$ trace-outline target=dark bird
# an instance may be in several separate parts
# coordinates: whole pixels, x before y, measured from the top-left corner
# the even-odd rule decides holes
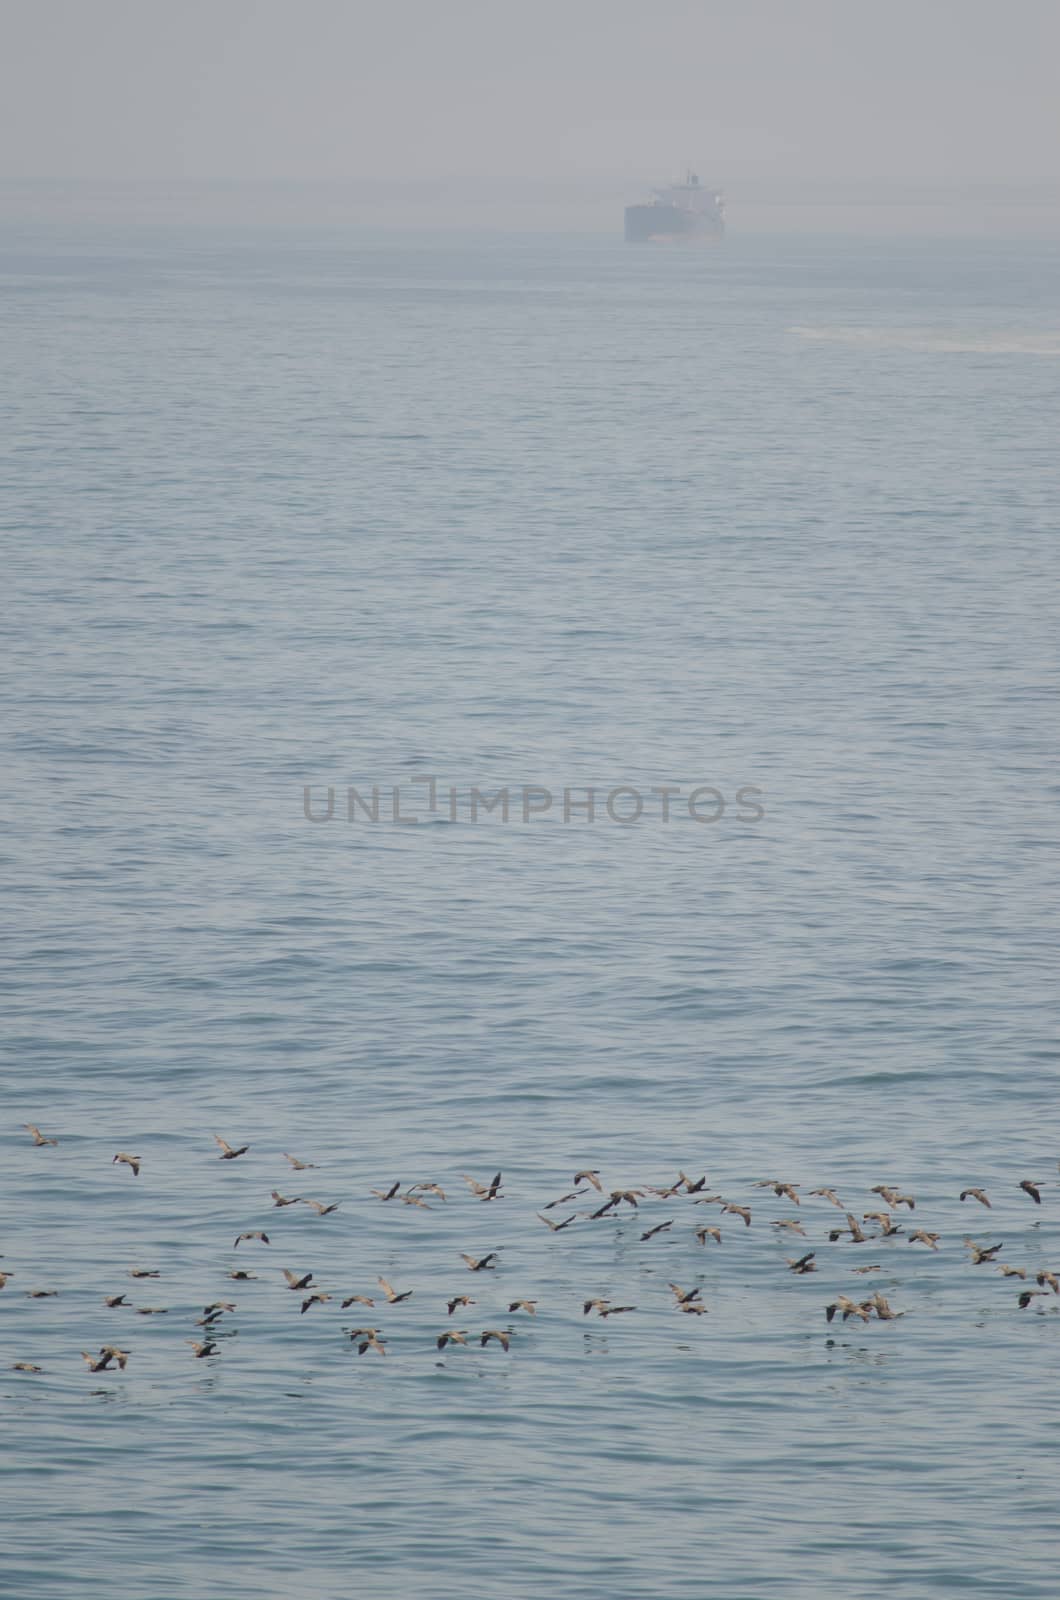
[[[849,1212],[845,1214],[847,1226],[846,1230],[841,1229],[830,1231],[829,1240],[834,1243],[843,1236],[844,1231],[849,1233],[852,1242],[857,1243],[866,1242],[866,1237],[858,1221],[854,1215]]]
[[[745,1207],[732,1203],[725,1203],[722,1207],[722,1212],[740,1216],[744,1221],[746,1226],[750,1227],[751,1219],[751,1211],[749,1207]]]
[[[436,1338],[436,1345],[439,1350],[443,1349],[449,1344],[456,1344],[467,1346],[467,1330],[453,1330],[444,1332]]]
[[[600,1313],[610,1305],[610,1301],[602,1298],[594,1298],[586,1300],[583,1304],[583,1315],[588,1315],[591,1311],[595,1309]]]
[[[1041,1200],[1040,1187],[1043,1186],[1040,1181],[1022,1180],[1019,1185],[1020,1189],[1024,1191],[1034,1202],[1037,1206],[1041,1204]]]
[[[675,1297],[677,1305],[683,1305],[701,1298],[701,1290],[697,1287],[685,1291],[673,1282],[668,1285]]]
[[[124,1152],[120,1152],[113,1157],[112,1164],[117,1163],[128,1165],[132,1170],[135,1176],[139,1175],[140,1167],[143,1157],[132,1155]]]
[[[1006,1264],[1001,1263],[997,1263],[997,1269],[1001,1275],[1007,1278],[1012,1277],[1018,1278],[1022,1280],[1026,1280],[1026,1270]]]
[[[325,1203],[311,1199],[303,1199],[301,1203],[305,1204],[316,1211],[318,1215],[323,1216],[333,1213],[338,1209],[341,1202]]]
[[[871,1264],[852,1268],[853,1272],[857,1274],[862,1275],[882,1270],[881,1264]]]
[[[242,1232],[236,1239],[234,1243],[234,1247],[238,1247],[241,1242],[257,1240],[267,1245],[270,1243],[268,1235],[260,1230]]]
[[[159,1271],[153,1269],[131,1268],[128,1274],[131,1278],[138,1279],[157,1279],[161,1276]]]
[[[0,1290],[2,1290],[6,1285],[10,1277],[15,1275],[11,1270],[6,1272],[0,1272]]]
[[[43,1298],[54,1297],[58,1296],[58,1291],[51,1290],[35,1289],[29,1291],[25,1291],[26,1297],[37,1299]]]
[[[812,1251],[795,1260],[787,1258],[787,1264],[792,1272],[798,1274],[805,1274],[817,1270],[814,1258],[816,1253]]]
[[[810,1191],[810,1196],[824,1198],[839,1209],[844,1210],[846,1209],[834,1189],[827,1187],[821,1187]]]
[[[636,1306],[631,1305],[615,1306],[607,1305],[599,1310],[600,1317],[605,1318],[615,1315],[636,1310]],[[684,1306],[679,1309],[686,1309]]]
[[[794,1233],[803,1237],[806,1237],[805,1229],[798,1219],[780,1219],[772,1222],[772,1227]]]
[[[501,1183],[501,1172],[497,1172],[489,1185],[483,1185],[473,1178],[465,1174],[460,1175],[475,1195],[483,1201],[491,1201],[499,1195]]]
[[[676,1309],[683,1314],[700,1315],[708,1314],[709,1308],[697,1302],[691,1302],[679,1305]],[[627,1308],[615,1308],[620,1310],[636,1308],[631,1307]]]
[[[480,1338],[480,1346],[485,1346],[490,1340],[494,1340],[499,1343],[505,1352],[509,1351],[510,1341],[510,1337],[508,1333],[502,1330],[486,1330],[481,1333]]]
[[[10,1370],[28,1373],[39,1373],[44,1370],[38,1365],[28,1362],[20,1362],[13,1363]]]
[[[352,1332],[350,1336],[352,1341],[363,1335],[358,1345],[358,1353],[361,1357],[370,1349],[374,1350],[381,1356],[386,1356],[385,1344],[379,1335],[379,1331],[374,1329],[359,1329]]]
[[[561,1205],[567,1204],[587,1193],[586,1189],[582,1189],[570,1192],[551,1201],[545,1204],[544,1210],[549,1210]]]
[[[530,1316],[536,1316],[536,1309],[538,1302],[535,1300],[519,1299],[508,1304],[508,1313],[513,1313],[520,1310],[525,1310]]]
[[[304,1299],[301,1304],[301,1314],[305,1314],[312,1305],[330,1302],[332,1298],[331,1294],[320,1292],[313,1292]]]
[[[284,1197],[278,1191],[272,1190],[271,1195],[274,1207],[284,1207],[300,1203],[301,1197]]]
[[[837,1312],[841,1312],[844,1323],[850,1316],[856,1316],[864,1322],[869,1322],[870,1313],[866,1306],[852,1301],[841,1293],[834,1302],[826,1306],[826,1318],[828,1322],[832,1321]]]
[[[412,1295],[414,1291],[407,1291],[399,1293],[394,1290],[388,1281],[381,1277],[376,1280],[382,1289],[389,1304],[396,1304],[408,1299]]]
[[[247,1145],[236,1148],[232,1147],[226,1140],[215,1134],[214,1138],[221,1151],[219,1159],[228,1160],[235,1159],[248,1151],[251,1146]]]
[[[454,1297],[447,1302],[448,1314],[451,1317],[458,1306],[464,1307],[468,1307],[475,1304],[475,1300],[468,1296],[464,1295],[460,1295]]]
[[[673,1218],[671,1220],[658,1224],[641,1234],[640,1239],[643,1242],[660,1233],[669,1229],[673,1226]]]
[[[201,1342],[196,1340],[189,1340],[183,1341],[192,1347],[196,1358],[201,1359],[214,1355],[218,1349],[217,1344],[207,1339]]]
[[[970,1197],[974,1199],[987,1208],[991,1208],[991,1203],[983,1188],[971,1187],[961,1191],[959,1198],[962,1203]]]
[[[399,1196],[400,1200],[405,1204],[429,1211],[433,1209],[426,1203],[420,1195],[409,1191]]]
[[[299,1275],[287,1269],[282,1269],[289,1289],[296,1292],[305,1289],[311,1284],[314,1275],[312,1271]]]
[[[164,1314],[168,1314],[168,1308],[152,1307],[139,1307],[135,1309],[138,1314],[143,1316]]]
[[[419,1192],[430,1193],[434,1195],[444,1203],[446,1200],[446,1195],[444,1190],[438,1183],[431,1181],[421,1181],[410,1186],[409,1193]]]
[[[110,1308],[115,1308],[129,1305],[129,1303],[124,1293],[105,1297],[103,1301],[104,1305]]]
[[[1021,1309],[1026,1309],[1034,1298],[1040,1297],[1044,1297],[1046,1291],[1040,1290],[1024,1290],[1019,1295],[1018,1300],[1018,1304]]]
[[[771,1189],[777,1197],[789,1197],[797,1206],[801,1204],[796,1185],[785,1181],[775,1180],[764,1180],[754,1183],[753,1187]]]
[[[363,1304],[374,1308],[375,1302],[374,1298],[359,1294],[355,1294],[346,1298],[341,1301],[341,1309],[346,1309],[355,1304]]]
[[[895,1209],[900,1205],[906,1205],[909,1210],[915,1209],[915,1198],[902,1193],[895,1188],[887,1185],[877,1185],[869,1192],[878,1193],[890,1208]]]
[[[695,1231],[695,1236],[701,1245],[705,1245],[706,1237],[712,1237],[719,1245],[722,1241],[722,1234],[720,1228],[711,1226],[700,1226]]]
[[[478,1259],[461,1252],[461,1258],[471,1271],[479,1271],[494,1268],[499,1260],[498,1252],[491,1252],[483,1257]]]
[[[243,1270],[232,1270],[228,1275],[230,1279],[238,1281],[257,1281],[257,1275],[249,1271]]]
[[[562,1231],[573,1223],[576,1219],[576,1212],[561,1222],[555,1223],[540,1213],[536,1213],[540,1220],[553,1232]]]
[[[908,1243],[920,1242],[933,1250],[937,1250],[940,1234],[922,1229],[916,1229],[909,1235]]]
[[[32,1124],[23,1125],[24,1129],[30,1133],[34,1145],[39,1147],[50,1146],[57,1146],[58,1141],[56,1139],[47,1137],[43,1135],[39,1127]]]
[[[878,1289],[869,1301],[862,1302],[863,1308],[870,1308],[875,1310],[878,1319],[885,1321],[895,1320],[905,1315],[905,1312],[894,1312],[885,1298]]]
[[[283,1152],[284,1157],[290,1164],[293,1170],[299,1171],[315,1169],[316,1164],[302,1161],[289,1153]]]
[[[1047,1286],[1052,1290],[1054,1294],[1060,1294],[1060,1279],[1054,1272],[1043,1269],[1036,1274],[1036,1282],[1043,1287]]]
[[[95,1355],[82,1350],[81,1355],[88,1365],[89,1371],[94,1373],[110,1369],[111,1357],[106,1354]]]
[[[1003,1247],[1003,1242],[990,1247],[979,1247],[971,1238],[964,1237],[963,1242],[970,1251],[972,1256],[972,1264],[977,1265],[991,1261]]]
[[[391,1200],[398,1194],[401,1185],[398,1179],[385,1191],[372,1188],[369,1192],[384,1202]]]
[[[599,1169],[585,1169],[575,1174],[572,1181],[575,1186],[585,1182],[590,1183],[597,1191],[602,1193],[602,1185],[599,1179]]]
[[[679,1174],[679,1181],[684,1187],[686,1193],[693,1194],[701,1192],[707,1183],[706,1175],[701,1176],[698,1180],[692,1181],[682,1170]]]

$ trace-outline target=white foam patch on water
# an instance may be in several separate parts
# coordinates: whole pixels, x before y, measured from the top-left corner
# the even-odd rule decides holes
[[[805,339],[871,348],[904,350],[929,353],[958,353],[1060,357],[1060,331],[1054,333],[1002,331],[971,333],[957,331],[945,332],[920,329],[853,327],[794,326],[788,331]]]

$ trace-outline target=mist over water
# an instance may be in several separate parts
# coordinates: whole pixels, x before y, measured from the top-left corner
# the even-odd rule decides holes
[[[2,1269],[13,1274],[0,1299],[7,1577],[13,1594],[256,1597],[437,1594],[737,1600],[962,1596],[1054,1600],[1053,1417],[1060,1297],[1016,1303],[1040,1268],[1060,1269],[1056,1013],[1056,367],[1060,336],[1056,244],[730,237],[715,251],[627,249],[613,239],[395,236],[378,232],[22,227],[3,240],[2,336],[8,384],[0,443],[9,535],[3,633],[11,810],[5,855]],[[425,806],[424,774],[442,790],[680,788],[668,823],[655,800],[634,825],[553,807],[526,821]],[[679,1168],[752,1209],[752,1226],[676,1195],[553,1234],[536,1217],[586,1164],[616,1186],[671,1183]],[[826,1239],[843,1214],[806,1191],[830,1183],[859,1217],[891,1181],[917,1197],[900,1236],[861,1247]],[[400,791],[417,822],[304,818],[304,787]],[[684,801],[701,786],[761,790],[763,817],[697,822]],[[826,1323],[834,1295],[879,1288],[903,1317]],[[187,1345],[204,1305],[232,1298],[217,1357],[198,1362]],[[425,1211],[371,1197],[395,1180],[437,1179],[448,1195]],[[512,1329],[511,1347],[435,1348],[446,1326]],[[338,1308],[382,1275],[414,1296],[401,1306]],[[126,1371],[88,1374],[79,1354],[115,1338],[132,1352]],[[301,1313],[283,1268],[311,1271],[336,1300]],[[1024,1283],[969,1264],[965,1233],[1029,1274]],[[344,1331],[364,1320],[384,1329],[388,1354],[359,1356]],[[271,1205],[271,1189],[343,1203],[333,1216]],[[483,1205],[460,1180],[501,1169],[505,1198]],[[677,1315],[669,1281],[700,1287],[707,1316]],[[589,1294],[638,1308],[613,1320],[581,1315]],[[772,1176],[801,1184],[801,1207],[751,1185]],[[121,1290],[165,1317],[103,1308]],[[493,1250],[500,1267],[471,1275],[459,1257]],[[784,1261],[812,1248],[820,1270],[795,1278]],[[916,1225],[941,1233],[937,1253],[907,1241]],[[450,1323],[444,1301],[461,1292],[479,1302]],[[956,1198],[971,1183],[991,1193],[991,1211]],[[251,1150],[219,1162],[214,1132]],[[111,1162],[119,1149],[143,1155],[141,1176]],[[798,1215],[806,1241],[770,1226]],[[25,1122],[60,1140],[35,1149]],[[1043,1179],[1040,1208],[1017,1185]]]

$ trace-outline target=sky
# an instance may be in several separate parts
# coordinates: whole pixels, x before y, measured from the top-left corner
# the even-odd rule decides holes
[[[742,179],[991,181],[1056,179],[1060,174],[1060,3],[1048,0],[700,0],[379,0],[0,0],[0,178],[341,180],[350,178],[648,176],[691,162],[719,175]]]
[[[1001,217],[996,196],[967,199],[968,186],[1018,186],[1030,224],[1060,229],[1060,0],[720,0],[257,0],[0,0],[0,219],[18,212],[24,185],[67,185],[38,193],[27,214],[117,215],[131,206],[120,185],[154,183],[170,189],[135,201],[134,213],[177,216],[191,204],[178,186],[240,182],[274,186],[273,198],[196,200],[199,217],[273,215],[283,220],[393,219],[403,204],[411,217],[468,220],[478,209],[531,226],[568,217],[610,229],[616,207],[696,167],[706,181],[722,185],[743,220],[772,227],[781,206],[786,224],[829,225],[818,201],[854,220],[851,204],[864,200],[870,225],[881,204],[890,227],[911,195],[911,226],[924,223],[922,191],[951,196],[932,213],[931,226],[1013,226],[1013,212]],[[293,188],[318,185],[308,201]]]

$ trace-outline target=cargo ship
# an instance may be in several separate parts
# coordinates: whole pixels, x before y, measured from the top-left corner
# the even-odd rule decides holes
[[[698,175],[689,171],[685,183],[654,191],[652,200],[625,208],[625,241],[632,243],[659,241],[714,242],[724,237],[724,200],[722,194],[701,184]]]

